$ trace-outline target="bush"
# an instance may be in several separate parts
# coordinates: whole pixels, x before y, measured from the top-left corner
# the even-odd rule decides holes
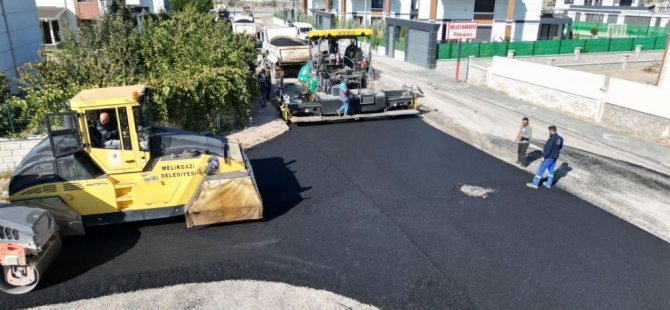
[[[28,114],[34,116],[30,128],[40,128],[45,113],[60,111],[62,103],[83,89],[144,83],[153,89],[152,97],[155,107],[156,121],[173,124],[189,130],[219,132],[216,122],[218,118],[234,118],[240,121],[245,120],[252,101],[257,94],[255,76],[250,67],[256,57],[253,39],[246,36],[232,34],[226,23],[212,23],[210,16],[188,6],[183,11],[160,17],[149,17],[143,22],[141,35],[133,23],[135,19],[126,17],[125,7],[116,12],[111,11],[103,16],[98,24],[91,26],[82,26],[77,34],[72,33],[67,26],[61,31],[63,39],[58,48],[39,52],[43,61],[27,64],[21,68],[19,84],[27,96],[19,102],[25,106]]]
[[[599,30],[598,27],[595,26],[591,28],[590,31],[591,35],[595,36],[597,35]]]

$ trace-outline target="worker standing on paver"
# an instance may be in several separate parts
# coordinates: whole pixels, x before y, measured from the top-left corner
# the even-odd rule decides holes
[[[342,105],[337,111],[338,116],[342,116],[346,117],[348,113],[349,105],[349,90],[345,82],[341,82],[341,83],[339,87],[339,95],[341,102],[342,100]]]
[[[556,127],[552,125],[548,127],[550,136],[545,145],[543,151],[543,160],[532,183],[527,183],[527,186],[536,189],[538,188],[543,177],[544,171],[548,169],[548,180],[542,184],[547,188],[551,188],[553,184],[555,165],[564,142],[562,137],[558,135]]]
[[[522,125],[518,133],[515,141],[517,142],[518,146],[518,153],[517,164],[521,167],[526,167],[526,155],[530,140],[532,136],[532,128],[529,124],[529,120],[526,116],[522,120]]]

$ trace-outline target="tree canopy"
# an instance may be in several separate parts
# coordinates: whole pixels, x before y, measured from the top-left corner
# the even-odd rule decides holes
[[[169,2],[170,10],[173,12],[182,11],[189,7],[193,8],[196,12],[207,12],[213,8],[213,4],[211,0],[170,0]]]
[[[232,34],[226,24],[213,22],[212,17],[188,5],[184,10],[170,15],[150,16],[137,27],[134,18],[128,18],[126,10],[110,11],[95,25],[81,25],[77,34],[64,29],[61,44],[55,49],[40,51],[42,61],[23,65],[18,83],[25,94],[24,99],[16,99],[24,109],[23,114],[33,117],[32,129],[41,126],[44,113],[62,110],[62,103],[83,89],[144,83],[151,88],[156,120],[191,130],[216,132],[220,127],[215,125],[218,118],[246,119],[251,102],[257,94],[254,74],[250,67],[256,58],[253,40],[246,36]]]

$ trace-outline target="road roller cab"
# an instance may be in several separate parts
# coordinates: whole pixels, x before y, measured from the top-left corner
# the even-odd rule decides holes
[[[8,188],[10,204],[0,207],[0,218],[5,218],[17,206],[46,210],[54,220],[60,235],[82,235],[88,226],[143,220],[185,215],[187,227],[216,223],[260,219],[263,212],[262,202],[255,181],[252,168],[240,145],[224,138],[211,135],[202,135],[179,129],[154,126],[151,121],[150,92],[144,85],[83,90],[69,101],[64,112],[48,114],[45,120],[48,136],[30,151],[15,169]],[[17,273],[9,274],[5,271],[4,283],[0,288],[6,291],[23,293],[33,288],[37,277],[17,279]],[[41,248],[28,250],[20,244],[13,243],[12,248],[23,248],[27,258],[15,268],[30,268],[43,253]],[[4,289],[22,285],[22,289]],[[7,262],[0,261],[3,267],[9,266]]]

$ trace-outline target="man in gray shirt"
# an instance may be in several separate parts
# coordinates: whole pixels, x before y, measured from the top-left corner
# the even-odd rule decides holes
[[[526,155],[530,140],[532,136],[532,129],[529,125],[529,120],[526,116],[522,120],[522,125],[518,133],[515,141],[518,143],[518,155],[517,164],[522,167],[526,167]]]

